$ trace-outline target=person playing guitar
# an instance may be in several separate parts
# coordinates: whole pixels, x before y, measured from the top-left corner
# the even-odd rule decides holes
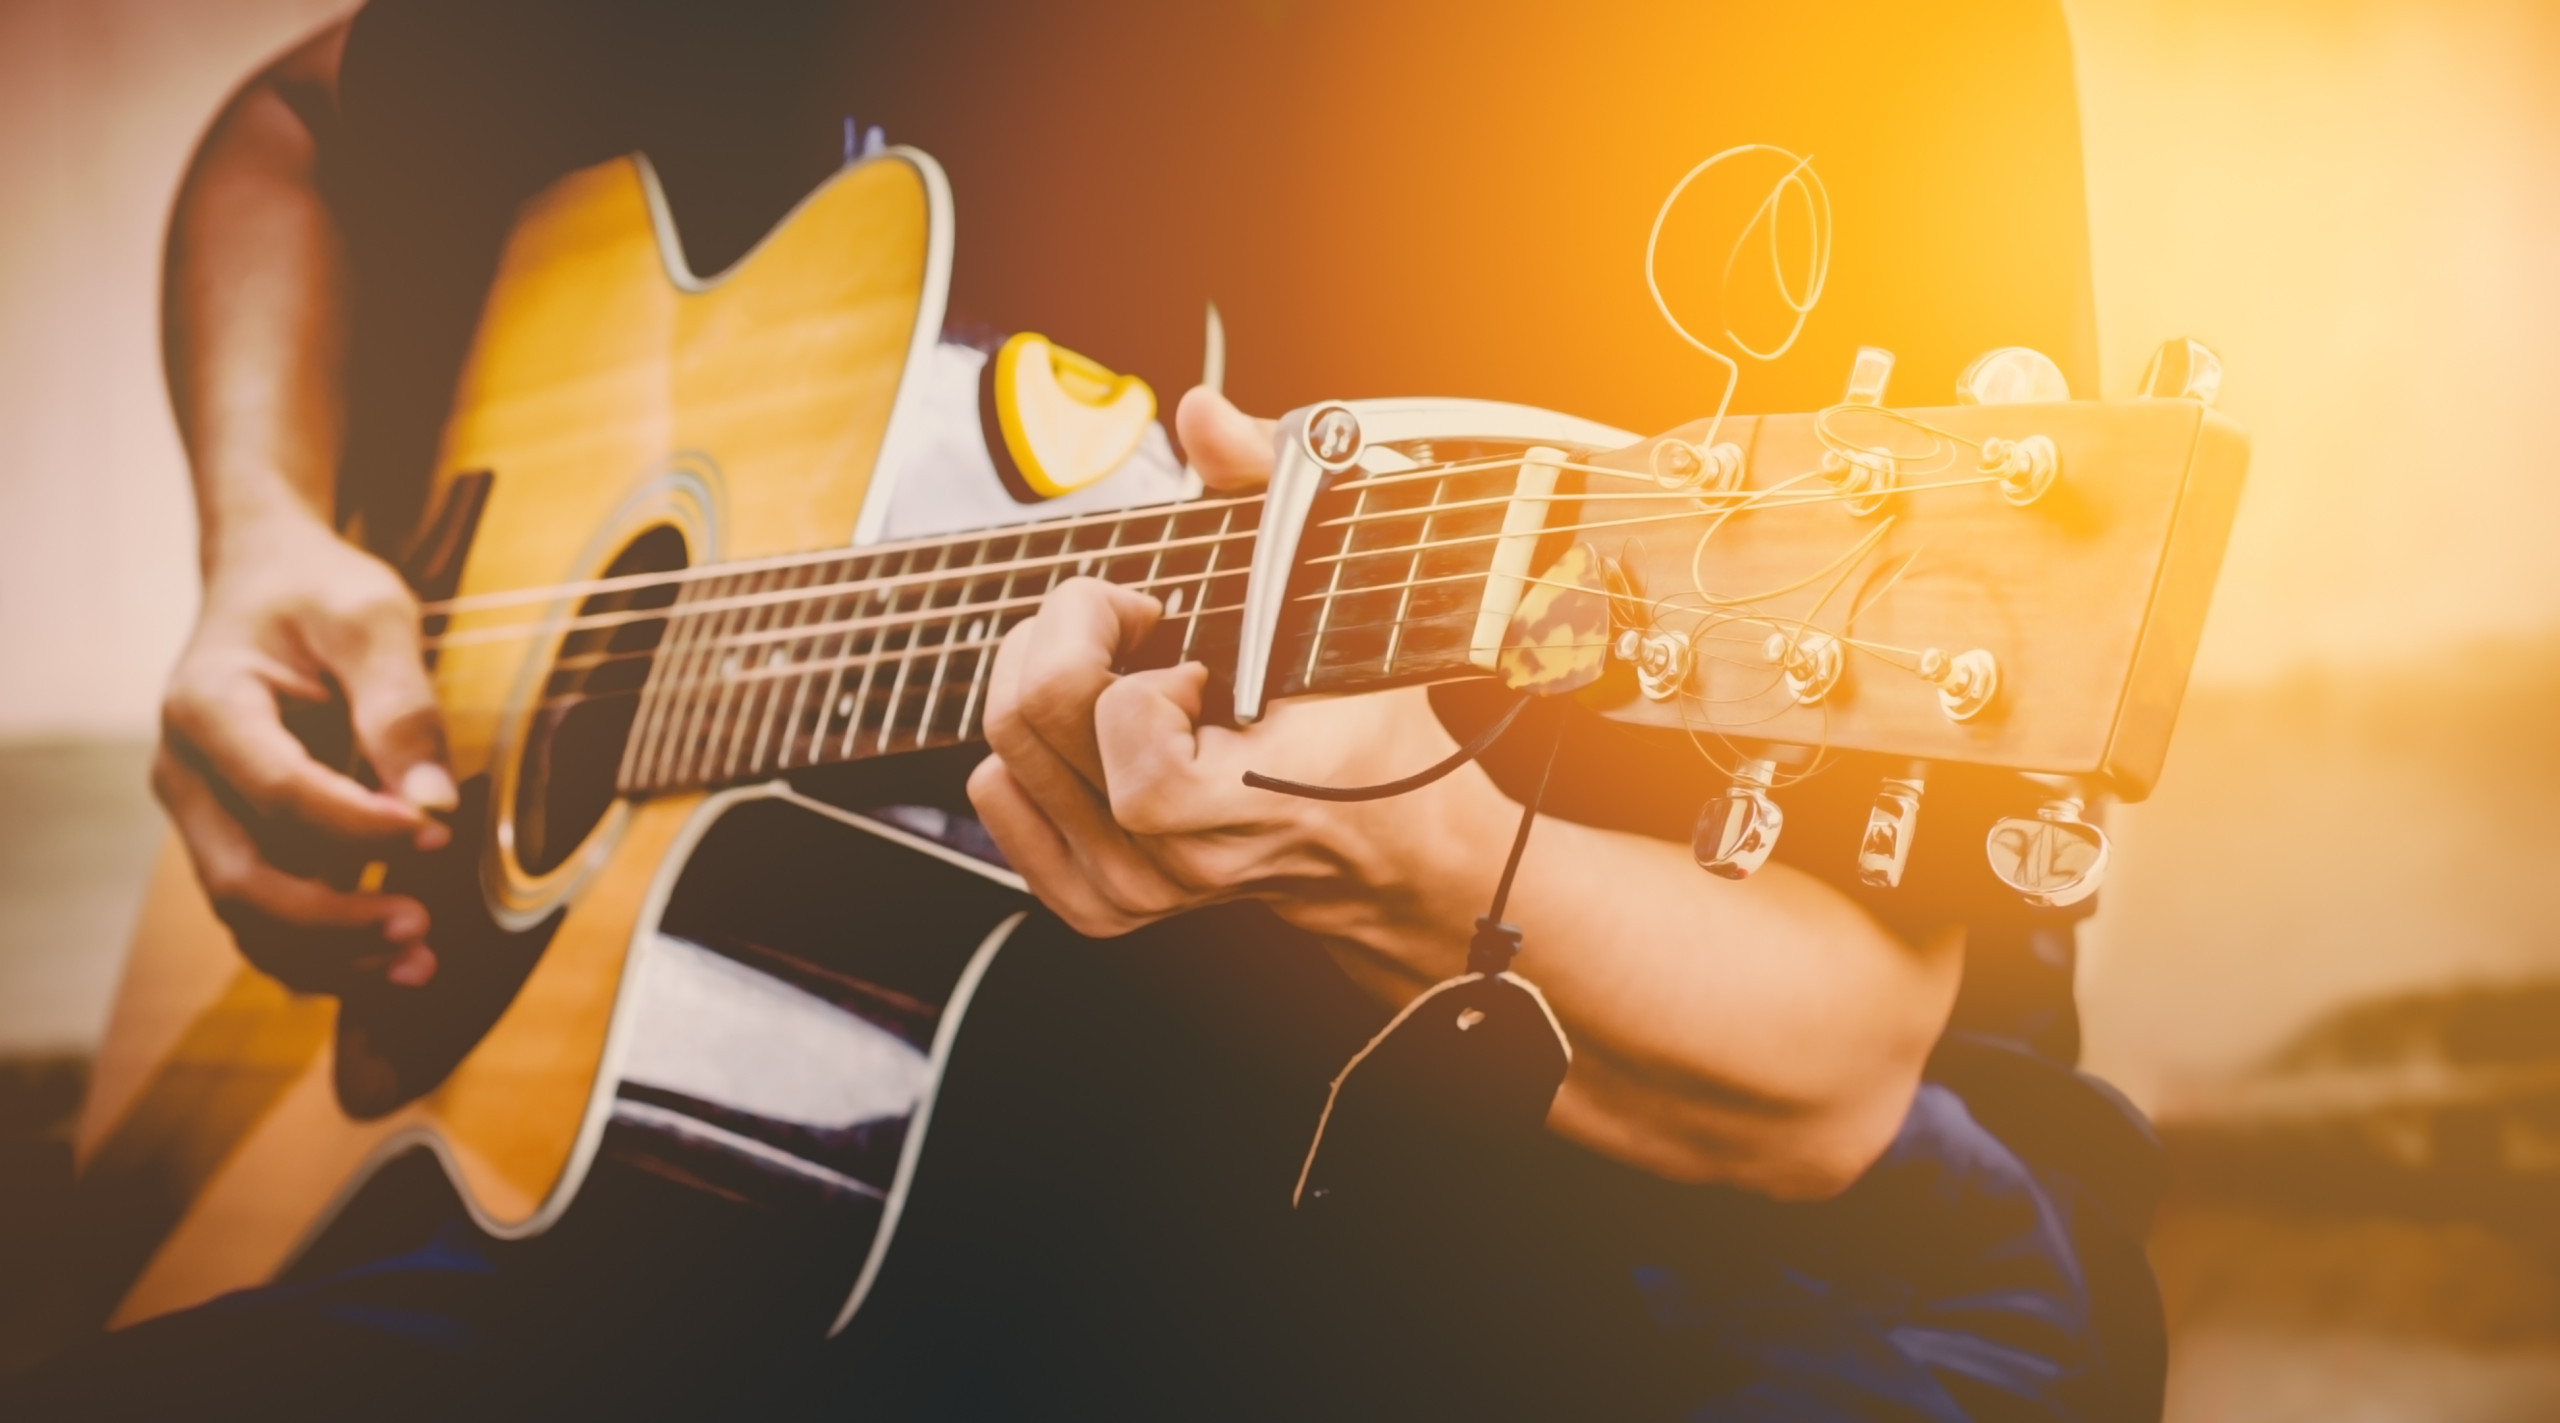
[[[303,1402],[325,1376],[392,1398],[413,1378],[437,1411],[598,1402],[679,1414],[861,1395],[887,1416],[2137,1417],[2157,1414],[2162,1364],[2134,1186],[2094,1160],[2150,1171],[2142,1127],[2070,1068],[2069,913],[2020,911],[1980,874],[1946,870],[1887,905],[1808,852],[1739,882],[1703,876],[1683,844],[1707,774],[1690,753],[1563,716],[1410,795],[1348,805],[1249,788],[1248,771],[1331,787],[1385,783],[1443,759],[1499,709],[1465,687],[1289,699],[1247,728],[1222,724],[1202,665],[1120,671],[1167,609],[1160,600],[1089,577],[1063,583],[1004,637],[986,688],[985,754],[927,791],[845,789],[850,805],[926,800],[977,819],[1041,903],[1016,1000],[1127,1031],[1107,1072],[1027,1048],[1018,1157],[1156,1129],[1088,1224],[1096,1239],[1160,1211],[1179,1249],[1049,1239],[1021,1259],[918,1218],[892,1266],[939,1306],[826,1347],[736,1346],[751,1293],[681,1300],[689,1275],[590,1282],[664,1297],[575,1325],[485,1300],[579,1298],[564,1265],[486,1271],[466,1241],[235,1299],[105,1338],[54,1367],[47,1398],[106,1398],[117,1370],[149,1371],[199,1404]],[[1627,235],[1593,182],[1651,199],[1718,135],[1781,133],[1857,203],[1805,351],[1742,398],[1779,409],[1824,404],[1858,341],[1891,343],[1922,374],[1999,343],[2047,346],[2087,385],[2087,289],[2067,51],[2054,7],[2025,0],[1958,18],[1859,4],[1770,17],[1743,5],[1566,15],[1531,6],[1119,5],[1070,16],[1008,6],[372,3],[252,78],[217,118],[177,199],[166,270],[167,369],[202,519],[203,608],[170,683],[153,780],[212,900],[267,972],[302,993],[423,988],[451,965],[420,899],[306,874],[287,847],[313,840],[442,851],[458,794],[421,648],[418,597],[390,565],[509,214],[546,181],[634,148],[654,160],[696,271],[723,269],[878,125],[942,158],[965,200],[953,300],[1154,372],[1181,368],[1204,295],[1232,315],[1245,400],[1267,406],[1348,385],[1521,395],[1558,408],[1688,418],[1710,407],[1711,374],[1643,330]],[[1258,1083],[1320,1081],[1397,1006],[1461,970],[1520,814],[1541,779],[1550,787],[1507,903],[1573,1055],[1540,1144],[1501,1183],[1435,1182],[1461,1230],[1401,1215],[1298,1252],[1267,1170],[1304,1150],[1306,1121],[1255,1097]],[[1184,460],[1212,490],[1254,490],[1272,472],[1272,427],[1207,385],[1183,395],[1171,423]],[[343,700],[364,774],[325,765],[286,726],[284,707]],[[1951,845],[2027,792],[1988,772],[1948,790]],[[1791,836],[1836,848],[1849,809],[1813,780],[1790,800]],[[2000,194],[2002,234],[1974,233],[1968,183]],[[212,1341],[306,1377],[203,1364]],[[1531,215],[1593,218],[1589,234],[1529,233]],[[1081,1000],[1097,974],[1131,995],[1107,1010]],[[1518,1232],[1484,1269],[1466,1237]],[[1066,1224],[1025,1194],[1023,1222]]]

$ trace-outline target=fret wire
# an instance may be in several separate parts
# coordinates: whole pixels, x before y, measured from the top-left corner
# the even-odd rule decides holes
[[[817,764],[840,685],[843,669],[840,663],[829,672],[825,690],[819,698],[817,720],[809,735],[805,755],[808,764]],[[821,619],[821,628],[836,622],[836,611],[850,595],[858,610],[862,595],[858,593],[849,594],[840,587],[831,591],[827,600],[828,613]],[[853,634],[850,630],[832,634],[837,640],[835,656],[840,658],[850,650]],[[877,555],[864,555],[858,560],[869,572],[881,561]],[[827,656],[821,651],[821,660]]]
[[[959,618],[975,608],[970,598],[983,576],[970,576],[961,580],[944,642],[927,682],[925,695],[917,726],[915,748],[921,750],[932,735],[933,720],[949,670],[952,645],[960,639]],[[983,563],[993,539],[982,537],[976,545],[971,568]]]
[[[637,779],[641,764],[646,760],[650,734],[663,701],[650,695],[661,683],[661,675],[667,664],[659,659],[670,655],[683,638],[678,605],[665,609],[668,620],[640,689],[641,699],[635,711],[634,725],[627,735],[616,779],[617,789],[633,792],[641,789]],[[681,605],[682,596],[680,592],[674,603]]]
[[[1201,582],[1200,599],[1204,606],[1212,596],[1219,554],[1232,523],[1233,511],[1230,507],[1222,513],[1216,542],[1211,543]],[[1178,662],[1190,662],[1193,644],[1204,617],[1195,615],[1185,631],[1177,656]]]
[[[807,670],[802,677],[776,753],[777,769],[788,768],[796,756],[804,764],[814,764],[817,747],[821,744],[826,713],[826,697],[832,694],[832,678],[823,672],[834,636],[825,630],[843,599],[838,584],[849,579],[855,567],[864,561],[863,556],[849,552],[842,566],[848,579],[827,583],[823,594],[811,602],[813,613],[800,661]]]
[[[551,624],[537,620],[476,627],[423,639],[424,645],[435,648],[475,645],[525,638],[547,632],[562,633],[614,627],[646,619],[656,614],[649,612],[615,612],[578,616]],[[797,600],[807,595],[797,591],[733,595],[720,600],[707,600],[694,606],[697,613],[704,614],[736,608],[749,608],[780,601]],[[1123,551],[1131,555],[1148,551],[1140,546]],[[1195,544],[1208,541],[1202,537],[1184,541]],[[1059,555],[1072,561],[1075,554]]]
[[[860,682],[847,711],[847,723],[843,742],[837,759],[853,759],[857,747],[863,720],[870,706],[870,692],[879,663],[879,654],[893,629],[884,627],[873,633]],[[903,579],[912,571],[917,550],[910,547],[901,557],[898,577]],[[874,593],[874,598],[885,599],[883,607],[893,605],[898,595],[894,590]]]
[[[714,615],[691,681],[694,686],[694,704],[673,750],[672,773],[679,783],[693,783],[700,775],[699,761],[701,748],[717,739],[719,714],[725,704],[726,681],[721,675],[721,637],[749,613],[744,609]],[[752,588],[759,575],[748,575],[738,586]]]
[[[658,749],[652,780],[661,785],[675,784],[681,775],[687,746],[704,710],[698,673],[707,658],[716,655],[716,638],[728,613],[697,615],[692,619],[696,631],[685,657],[677,666],[670,683],[677,696]],[[706,582],[706,600],[724,588],[744,585],[746,578]]]
[[[668,622],[644,685],[644,698],[639,712],[643,722],[626,745],[625,763],[617,784],[635,790],[654,786],[668,723],[680,712],[680,700],[674,691],[677,667],[699,629],[685,613],[688,596],[707,590],[712,585],[700,584],[681,590],[675,602],[665,610]]]
[[[741,579],[756,573],[839,559],[845,550],[832,548],[715,564],[696,565],[671,572],[634,574],[562,584],[469,595],[422,604],[421,614],[441,616],[535,603],[548,604],[617,592]],[[1059,532],[1124,519],[1129,511],[1113,510],[1022,526],[1043,532]],[[931,551],[946,537],[930,536],[922,539],[871,546],[864,551],[877,558]],[[1180,508],[1195,509],[1261,504],[1261,494],[1180,501]]]
[[[1407,616],[1413,592],[1413,580],[1418,578],[1422,554],[1417,550],[1409,561],[1405,586],[1398,590],[1398,602],[1395,617],[1387,632],[1387,644],[1382,666],[1382,675],[1392,676],[1403,634],[1403,619]],[[1448,484],[1448,477],[1444,476],[1433,484],[1416,542],[1426,544],[1430,541],[1432,528]],[[1346,547],[1350,536],[1346,532]]]
[[[780,689],[779,680],[771,680],[762,686],[741,682],[736,674],[759,669],[751,665],[755,654],[732,649],[731,680],[737,684],[735,725],[729,729],[727,750],[720,759],[716,777],[724,782],[739,776],[741,757],[747,748],[749,729],[762,721],[755,711],[760,696],[768,708]],[[778,600],[768,609],[753,615],[755,628],[778,626],[789,614],[792,603]],[[776,582],[788,579],[801,570],[783,569],[772,576]],[[778,646],[764,647],[765,666],[770,667]]]
[[[728,663],[730,680],[739,686],[735,703],[736,724],[729,730],[727,751],[719,762],[718,778],[724,782],[739,776],[742,756],[749,747],[748,732],[751,726],[761,727],[764,718],[755,711],[759,689],[768,714],[781,689],[778,677],[761,689],[737,675],[753,670],[750,653],[733,650],[734,661]],[[778,627],[795,606],[789,602],[778,602],[755,616],[755,630]],[[764,647],[764,666],[770,669],[783,644]],[[771,576],[776,582],[794,577],[801,569],[785,569]],[[751,759],[744,768],[751,774],[753,767]]]
[[[969,688],[963,704],[955,734],[958,741],[971,740],[972,719],[977,713],[980,697],[990,675],[998,649],[991,648],[980,655],[972,672]],[[1000,608],[1010,603],[1019,570],[1006,572],[997,594],[996,605]],[[1013,560],[1018,561],[1027,550],[1031,535],[1026,529],[1017,536]],[[994,640],[999,648],[1006,628],[1000,613],[989,614],[993,621]]]
[[[896,675],[885,699],[882,724],[875,736],[874,754],[884,754],[889,750],[903,698],[904,690],[914,665],[913,657],[901,657]],[[923,621],[910,624],[907,640],[902,650],[914,651],[923,632]],[[932,585],[926,583],[920,593],[918,611],[931,596]],[[936,560],[935,571],[939,572],[947,564],[947,547],[936,552],[946,556]]]
[[[718,706],[710,730],[698,749],[697,780],[724,778],[732,771],[744,732],[743,722],[732,725],[732,717],[741,717],[752,702],[756,689],[743,684],[738,674],[748,670],[745,653],[731,645],[715,663],[720,685]],[[781,604],[772,603],[748,610],[741,615],[750,632],[760,629],[778,610]],[[762,575],[762,591],[772,591],[772,580],[787,575],[790,570],[779,570]],[[727,755],[722,755],[721,742],[727,741]]]
[[[914,647],[856,654],[841,660],[845,665],[928,658],[940,652],[944,644],[928,644]],[[536,704],[541,706],[564,705],[577,700],[596,701],[640,695],[639,689],[629,688],[617,692],[564,695]],[[953,650],[963,652],[1001,647],[1003,636],[991,631],[976,638],[951,644]],[[1243,604],[1231,604],[1184,612],[1176,616],[1183,619],[1221,617],[1242,611]],[[776,681],[797,675],[794,670],[741,673],[741,681]],[[1418,620],[1420,624],[1455,623],[1473,616],[1471,611],[1434,615]],[[1356,630],[1383,625],[1373,623],[1338,626],[1338,630]]]
[[[781,687],[775,686],[767,698],[765,714],[759,719],[756,740],[747,760],[748,774],[753,775],[762,771],[766,751],[772,740],[774,719],[782,704]],[[787,611],[777,616],[795,631],[806,622],[808,610],[815,600],[804,599],[795,604],[785,604]],[[787,663],[797,666],[806,660],[796,656],[795,646],[805,638],[787,639],[780,644],[781,653]],[[819,564],[809,566],[808,577],[802,579],[798,585],[804,592],[827,565]],[[803,674],[792,704],[795,717],[800,698],[805,696],[807,676]]]
[[[1329,572],[1329,580],[1318,609],[1309,647],[1305,676],[1312,682],[1326,628],[1342,578],[1344,565],[1337,562]],[[1364,489],[1356,493],[1353,512],[1355,518],[1364,511],[1369,492]],[[1341,548],[1347,552],[1358,531],[1356,524],[1344,530]]]
[[[819,610],[809,625],[812,629],[805,638],[806,654],[794,660],[807,669],[796,687],[790,711],[785,719],[781,741],[776,749],[776,771],[787,770],[800,743],[804,712],[814,685],[820,674],[821,650],[828,639],[823,630],[839,597],[832,583],[824,583],[822,595],[810,601],[810,607]],[[841,564],[849,576],[856,559],[849,555]]]
[[[833,624],[813,624],[790,632],[748,632],[731,636],[723,645],[727,647],[748,647],[763,643],[831,633],[839,629]],[[1151,586],[1166,587],[1193,582],[1201,582],[1212,576],[1234,576],[1233,570],[1217,575],[1202,573],[1165,575]],[[857,619],[852,624],[856,631],[863,627],[900,623],[912,615],[906,613],[882,614],[869,620]],[[1048,591],[1044,588],[1040,594],[1012,599],[1002,605],[1007,608],[1036,606]],[[1002,570],[1002,565],[992,565],[985,571],[989,577]],[[999,605],[990,603],[980,606],[992,608]]]

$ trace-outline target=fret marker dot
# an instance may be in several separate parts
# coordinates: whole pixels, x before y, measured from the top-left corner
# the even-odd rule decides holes
[[[1180,615],[1184,602],[1185,590],[1177,587],[1168,594],[1165,604],[1165,616],[1169,618]]]
[[[841,717],[848,717],[852,714],[854,707],[854,697],[848,692],[839,698],[836,708],[836,714]]]

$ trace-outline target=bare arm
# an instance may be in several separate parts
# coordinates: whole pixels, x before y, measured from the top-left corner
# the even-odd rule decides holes
[[[316,180],[346,29],[342,23],[304,43],[246,84],[213,122],[182,185],[172,216],[164,282],[164,355],[172,401],[196,489],[205,593],[197,625],[170,680],[154,780],[218,909],[270,970],[300,988],[331,989],[364,972],[416,984],[435,971],[424,907],[408,897],[348,892],[277,869],[259,843],[273,831],[299,825],[355,843],[439,848],[449,836],[426,812],[451,807],[455,789],[441,762],[441,724],[420,662],[415,601],[391,569],[339,539],[331,525],[345,408],[343,377],[349,325],[347,268],[338,224]],[[346,697],[360,749],[386,789],[372,789],[313,760],[280,721],[284,702],[326,700],[333,692]],[[340,940],[289,931],[359,931]]]
[[[1198,724],[1205,671],[1196,665],[1119,676],[1109,669],[1158,616],[1150,599],[1089,579],[1064,585],[1004,643],[991,684],[988,731],[995,752],[972,779],[972,796],[993,833],[1044,900],[1085,933],[1110,934],[1219,898],[1263,898],[1292,923],[1333,937],[1346,968],[1389,1002],[1460,970],[1475,916],[1484,911],[1519,811],[1474,767],[1398,800],[1345,806],[1310,802],[1243,787],[1244,769],[1330,785],[1386,781],[1453,750],[1421,691],[1285,702],[1243,732]],[[1526,931],[1535,977],[1576,1041],[1575,1063],[1549,1119],[1552,1130],[1610,1156],[1679,1181],[1731,1183],[1783,1198],[1817,1198],[1842,1190],[1890,1144],[1951,1005],[1961,966],[1960,937],[1908,946],[1825,883],[1778,865],[1739,885],[1702,874],[1678,846],[1548,818],[1535,831],[1508,914]],[[1185,446],[1206,475],[1247,484],[1268,470],[1268,434],[1218,399],[1195,391],[1179,412]]]

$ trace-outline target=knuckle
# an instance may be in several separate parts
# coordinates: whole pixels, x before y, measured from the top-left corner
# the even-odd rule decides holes
[[[1153,837],[1175,834],[1184,822],[1178,811],[1178,799],[1161,780],[1123,777],[1114,780],[1110,788],[1110,807],[1115,821],[1132,835]]]
[[[199,877],[209,897],[219,906],[233,907],[245,904],[253,888],[255,877],[254,868],[245,855],[224,850],[198,846],[197,865]]]
[[[242,766],[229,778],[232,788],[261,814],[272,815],[289,806],[296,788],[297,778],[291,768],[260,761]]]
[[[1186,898],[1177,887],[1160,875],[1130,871],[1109,874],[1100,886],[1110,906],[1137,924],[1164,917],[1184,907]]]

